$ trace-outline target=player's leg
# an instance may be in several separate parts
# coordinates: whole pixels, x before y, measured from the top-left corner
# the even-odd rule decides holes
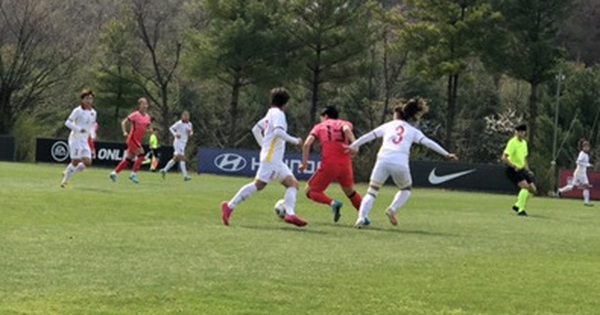
[[[518,215],[523,216],[527,216],[526,209],[528,200],[536,193],[537,189],[533,182],[533,178],[530,177],[525,171],[521,171],[522,174],[520,175],[523,179],[518,182],[518,185],[520,189],[516,205],[517,209]]]
[[[273,166],[269,163],[261,162],[254,181],[245,185],[239,189],[232,199],[228,201],[223,201],[221,204],[222,220],[225,225],[229,225],[229,220],[231,215],[233,211],[239,204],[248,199],[258,191],[262,190],[267,186],[271,179],[273,171]]]
[[[155,172],[157,168],[159,163],[158,151],[156,148],[152,148],[154,149],[151,149],[151,158],[150,171]]]
[[[135,143],[135,142],[127,140],[127,149],[125,157],[123,159],[117,166],[109,175],[112,181],[115,182],[119,173],[134,163],[134,159],[137,147]]]
[[[142,148],[141,145],[135,150],[136,159],[132,168],[132,172],[129,177],[129,178],[133,183],[137,184],[139,183],[139,179],[137,173],[141,167],[142,164],[144,160],[145,154],[143,147]]]
[[[383,186],[389,175],[387,168],[386,163],[381,161],[377,161],[373,169],[370,180],[369,186],[365,195],[362,200],[359,210],[358,218],[355,227],[360,228],[370,225],[370,220],[368,216],[370,211],[373,206],[379,192],[382,186]]]
[[[179,157],[179,166],[182,173],[182,175],[185,181],[187,181],[191,180],[191,178],[188,173],[186,163],[185,151],[185,147],[184,145],[181,151],[181,155]]]
[[[297,180],[294,176],[290,169],[283,163],[278,165],[277,175],[276,176],[281,179],[282,177],[281,183],[286,189],[284,199],[284,205],[286,214],[283,220],[287,223],[293,224],[300,227],[307,225],[306,221],[295,214],[295,208],[297,196],[298,188],[298,184]]]
[[[352,164],[350,162],[348,165],[344,165],[339,173],[337,180],[346,196],[348,197],[356,210],[358,211],[360,209],[360,205],[362,201],[362,197],[360,193],[357,192],[354,188],[354,180]]]
[[[75,141],[69,140],[69,152],[71,161],[68,165],[63,172],[63,177],[61,183],[61,187],[66,187],[74,174],[77,172],[79,165],[82,161],[83,152],[83,148],[80,141]],[[89,146],[88,151],[89,153]]]
[[[391,224],[396,225],[398,224],[397,215],[398,210],[407,202],[411,194],[412,181],[409,169],[400,165],[399,167],[393,169],[391,175],[394,182],[399,189],[395,196],[393,200],[386,211],[386,214]]]
[[[308,198],[318,203],[324,204],[329,206],[334,201],[329,197],[324,192],[333,180],[332,175],[326,171],[328,170],[321,165],[308,181],[306,189],[306,194]]]

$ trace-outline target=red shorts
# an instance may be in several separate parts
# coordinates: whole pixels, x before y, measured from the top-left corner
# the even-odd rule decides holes
[[[135,152],[140,148],[142,147],[141,143],[133,139],[129,139],[128,137],[126,144],[127,142],[127,153],[129,153],[130,155],[134,155],[138,154]]]
[[[342,187],[350,187],[354,185],[352,162],[330,162],[328,163],[322,163],[315,173],[311,177],[308,182],[310,189],[319,192],[324,191],[333,181],[337,181]]]

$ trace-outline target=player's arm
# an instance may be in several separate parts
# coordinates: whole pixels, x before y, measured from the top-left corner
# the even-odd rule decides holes
[[[308,160],[311,149],[312,146],[315,140],[315,138],[311,133],[306,139],[302,147],[302,163],[300,167],[299,166],[299,170],[302,174],[305,171],[308,165]]]
[[[454,154],[449,152],[436,142],[425,136],[423,136],[419,142],[420,144],[425,146],[432,150],[441,155],[446,159],[451,160],[456,160],[459,158]]]
[[[302,141],[300,137],[294,137],[285,132],[281,126],[275,126],[274,133],[274,135],[280,138],[285,141],[295,145],[299,145]]]
[[[121,123],[122,132],[124,137],[127,137],[128,135],[127,129],[127,125],[129,121],[129,117],[126,117],[128,118],[123,119]]]
[[[264,137],[263,136],[264,130],[263,126],[265,122],[266,119],[262,118],[264,119],[259,120],[252,128],[252,133],[255,139],[259,146],[262,146],[263,141]]]
[[[346,139],[348,139],[348,143],[352,143],[352,142],[356,141],[356,138],[352,131],[351,127],[347,125],[344,125],[342,129]]]
[[[178,123],[176,123],[172,125],[169,129],[170,133],[175,137],[173,138],[179,139],[180,137],[180,135],[178,133],[176,128],[177,128]]]
[[[589,163],[588,158],[587,160],[582,152],[580,152],[576,161],[576,163],[578,166],[585,167],[591,167],[592,165],[593,164]]]
[[[383,136],[383,131],[382,127],[379,127],[365,134],[354,141],[348,146],[348,152],[352,154],[356,154],[361,146]]]
[[[65,123],[65,126],[72,130],[72,131],[77,133],[78,132],[83,133],[87,131],[75,123],[76,118],[77,114],[77,109],[74,109],[68,118]]]
[[[194,134],[193,127],[193,126],[190,122],[190,129],[188,131],[189,136],[192,136]]]
[[[504,164],[518,171],[519,169],[516,165],[511,162],[509,158],[513,150],[511,145],[511,141],[509,141],[502,155],[501,160]]]

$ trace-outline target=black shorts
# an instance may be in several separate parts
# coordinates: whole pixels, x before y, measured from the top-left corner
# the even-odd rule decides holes
[[[535,180],[532,173],[527,171],[523,169],[517,171],[513,168],[509,167],[506,170],[506,174],[509,179],[516,185],[520,182],[524,180],[528,183],[534,183]]]

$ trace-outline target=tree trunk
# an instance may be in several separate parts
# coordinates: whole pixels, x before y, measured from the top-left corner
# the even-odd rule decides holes
[[[11,93],[8,91],[0,91],[0,134],[9,134],[12,129],[14,121],[13,120],[13,114],[10,105],[10,99]]]
[[[454,151],[453,144],[454,146],[453,135],[453,129],[455,121],[456,107],[458,86],[458,82],[459,74],[453,74],[448,76],[447,93],[447,117],[446,126],[445,145],[449,151]]]
[[[537,124],[536,122],[538,114],[537,102],[538,102],[537,94],[539,83],[531,83],[531,93],[529,99],[529,116],[528,120],[529,150],[530,154],[535,148],[535,137],[537,130]]]
[[[168,130],[172,123],[170,120],[172,119],[171,117],[170,108],[168,102],[168,84],[163,84],[161,87],[161,101],[162,103],[160,107],[161,116],[162,116],[160,121],[162,122],[161,126],[162,132],[159,134],[163,135],[163,143],[168,143],[168,139],[170,138],[170,133]]]
[[[312,87],[312,94],[310,114],[310,126],[314,125],[316,120],[316,116],[318,105],[319,99],[320,77],[321,68],[320,64],[321,58],[321,49],[319,44],[316,50],[316,58],[315,63],[313,68]]]
[[[238,109],[239,97],[241,86],[241,82],[239,73],[236,73],[232,86],[231,98],[229,111],[230,117],[229,129],[229,133],[227,141],[227,146],[230,147],[234,146],[235,141],[238,134],[237,130],[238,128],[237,124],[238,114]]]

